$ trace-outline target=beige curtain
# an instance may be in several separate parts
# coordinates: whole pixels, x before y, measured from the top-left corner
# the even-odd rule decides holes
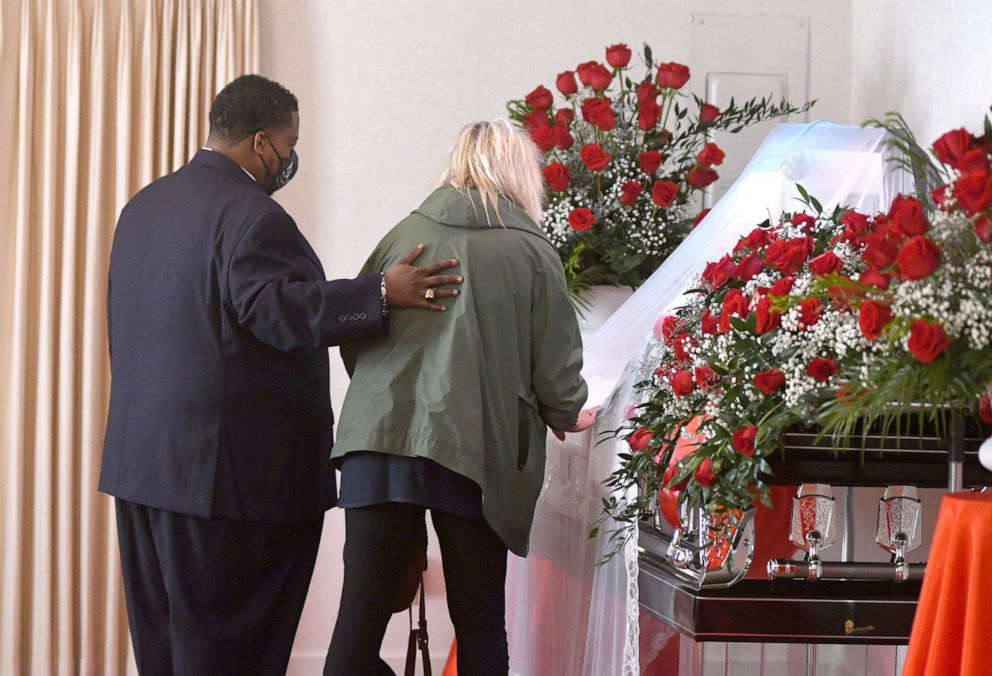
[[[109,385],[105,316],[106,273],[114,225],[121,207],[141,186],[183,165],[206,137],[208,108],[216,91],[235,76],[257,70],[256,0],[0,0],[0,434],[0,674],[133,674],[111,500],[96,491]]]

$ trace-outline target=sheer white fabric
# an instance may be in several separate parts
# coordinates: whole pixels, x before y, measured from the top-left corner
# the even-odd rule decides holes
[[[634,538],[607,564],[595,566],[610,549],[607,537],[588,538],[590,526],[597,519],[608,492],[602,481],[617,468],[617,454],[622,449],[609,432],[619,427],[635,401],[634,376],[650,349],[651,330],[658,316],[678,304],[688,279],[731,249],[739,238],[765,219],[802,208],[795,185],[799,182],[829,210],[840,204],[869,214],[886,205],[908,185],[905,176],[892,170],[886,161],[882,130],[819,123],[778,125],[767,137],[734,185],[686,240],[625,304],[586,340],[584,374],[590,386],[590,404],[604,403],[595,430],[559,442],[550,435],[545,487],[537,506],[528,559],[510,557],[507,585],[507,624],[509,635],[511,673],[517,676],[629,675],[638,674],[637,546]]]

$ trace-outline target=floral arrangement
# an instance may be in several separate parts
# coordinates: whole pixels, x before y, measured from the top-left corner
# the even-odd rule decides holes
[[[545,155],[543,174],[549,193],[544,222],[548,236],[561,255],[571,291],[577,296],[594,284],[639,286],[666,258],[706,213],[698,211],[696,195],[719,178],[716,168],[726,159],[723,150],[708,139],[717,131],[737,133],[748,126],[767,119],[804,112],[812,103],[801,107],[753,99],[739,106],[732,101],[723,111],[693,95],[693,107],[685,104],[689,67],[676,63],[654,64],[650,47],[644,46],[644,74],[635,82],[630,72],[631,50],[623,43],[606,48],[605,64],[593,60],[558,74],[555,85],[563,99],[556,108],[554,94],[541,84],[523,99],[507,103],[511,119],[524,128]]]
[[[658,319],[650,363],[646,364],[639,405],[622,431],[632,452],[622,455],[622,466],[606,483],[616,489],[641,487],[634,501],[612,498],[606,501],[604,515],[630,524],[659,499],[672,520],[675,503],[706,507],[710,514],[738,512],[767,497],[768,456],[783,449],[784,432],[798,425],[818,425],[824,438],[847,442],[860,425],[879,425],[886,431],[910,410],[940,423],[949,412],[977,415],[992,425],[992,403],[985,392],[992,375],[992,121],[987,119],[982,137],[959,128],[936,140],[929,172],[946,180],[928,195],[896,197],[887,211],[873,216],[839,208],[829,214],[801,188],[806,210],[757,227],[719,260],[709,263],[699,278],[690,281],[687,303],[673,314]]]

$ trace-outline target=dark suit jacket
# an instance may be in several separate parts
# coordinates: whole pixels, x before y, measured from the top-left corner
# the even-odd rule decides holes
[[[315,519],[335,503],[335,480],[330,458],[333,424],[329,393],[327,346],[385,333],[378,273],[351,280],[327,281],[318,258],[289,215],[237,164],[216,152],[200,150],[189,165],[141,190],[123,209],[115,235],[109,273],[108,312],[112,376],[110,403],[99,490],[132,502],[191,515],[265,521],[289,521]]]

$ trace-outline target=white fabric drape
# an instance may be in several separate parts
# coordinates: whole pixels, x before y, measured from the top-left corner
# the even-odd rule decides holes
[[[598,518],[607,489],[601,482],[618,468],[618,453],[629,449],[610,434],[619,427],[636,396],[634,385],[650,351],[651,329],[658,316],[678,305],[689,278],[731,249],[739,238],[767,218],[776,218],[783,210],[801,211],[796,183],[803,185],[828,211],[841,204],[870,214],[884,208],[900,190],[906,190],[906,177],[885,162],[884,131],[823,123],[780,125],[774,128],[731,189],[685,241],[625,304],[585,341],[583,373],[590,385],[589,405],[605,402],[594,430],[561,443],[549,435],[545,488],[538,503],[528,559],[511,557],[508,572],[507,599],[511,670],[515,676],[549,676],[563,674],[593,676],[638,674],[638,573],[636,538],[605,566],[595,566],[612,547],[605,536],[588,540],[589,526]]]
[[[216,91],[235,76],[257,69],[256,0],[4,0],[0,5],[0,150],[5,169],[0,174],[0,549],[0,674],[111,674],[132,671],[111,501],[96,491],[109,385],[105,316],[106,272],[114,225],[121,207],[140,187],[185,163],[206,136],[208,107]]]

